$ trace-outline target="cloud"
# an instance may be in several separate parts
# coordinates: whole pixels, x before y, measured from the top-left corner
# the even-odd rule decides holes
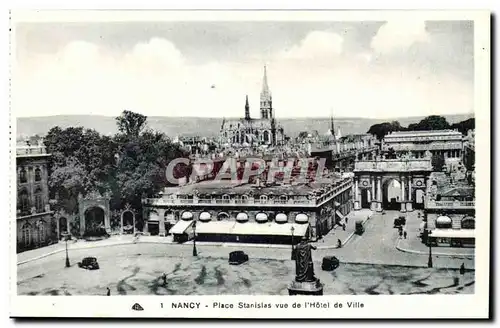
[[[428,42],[430,37],[425,27],[425,22],[420,20],[404,19],[399,20],[392,20],[387,22],[381,26],[371,41],[371,47],[375,52],[384,54],[407,49],[414,44],[418,42]]]
[[[278,51],[267,57],[245,57],[233,62],[213,60],[195,64],[186,57],[172,41],[162,38],[154,38],[135,44],[125,51],[119,52],[104,46],[82,41],[70,42],[56,52],[40,54],[33,53],[19,62],[13,76],[12,102],[17,116],[69,114],[92,114],[117,115],[124,109],[134,110],[149,116],[172,116],[243,117],[245,96],[249,96],[252,117],[259,116],[259,93],[261,89],[263,66],[267,62],[269,82],[277,117],[293,116],[297,117],[328,116],[333,107],[337,116],[352,117],[394,117],[404,115],[450,114],[471,112],[473,102],[473,84],[451,74],[442,74],[423,66],[415,65],[407,66],[404,61],[379,64],[371,51],[344,53],[342,36],[326,31],[312,31],[306,37],[287,49]],[[389,23],[379,30],[373,42],[380,50],[397,49],[394,39],[391,45],[381,43],[395,26]],[[424,40],[421,27],[405,27],[414,40]],[[407,40],[400,47],[410,46]]]
[[[301,42],[300,44],[296,45],[280,54],[281,57],[289,59],[312,59],[316,60],[324,58],[334,57],[342,53],[343,38],[339,34],[322,31],[313,31],[308,34]]]

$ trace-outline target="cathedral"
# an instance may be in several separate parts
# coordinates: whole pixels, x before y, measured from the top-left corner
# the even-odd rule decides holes
[[[229,120],[224,120],[222,124],[220,138],[222,144],[243,147],[248,147],[265,145],[270,146],[282,145],[284,142],[284,131],[282,126],[277,123],[274,114],[272,104],[272,96],[268,84],[266,67],[264,67],[264,72],[262,90],[260,94],[260,118],[251,118],[250,113],[250,107],[247,95],[246,97],[245,110],[245,118]]]

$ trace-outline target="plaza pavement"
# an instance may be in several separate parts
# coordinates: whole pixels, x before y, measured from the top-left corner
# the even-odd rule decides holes
[[[337,256],[342,262],[349,263],[400,265],[416,267],[427,267],[428,254],[415,248],[419,247],[414,226],[418,231],[419,220],[416,212],[408,213],[407,218],[408,240],[400,239],[397,230],[393,226],[394,217],[398,216],[400,212],[373,213],[367,210],[351,211],[345,232],[340,226],[333,230],[320,241],[315,243],[317,249],[313,255],[315,261],[320,261],[323,256]],[[70,255],[73,259],[96,254],[106,254],[110,252],[153,253],[166,256],[192,256],[191,252],[193,247],[192,243],[178,244],[173,242],[171,237],[141,236],[138,240],[131,236],[114,236],[106,240],[90,242],[82,241],[68,241],[68,248]],[[289,259],[291,254],[291,245],[274,245],[227,243],[196,243],[199,257],[207,257],[226,258],[232,250],[244,250],[251,258],[274,259]],[[17,254],[17,263],[22,266],[30,262],[38,262],[41,266],[56,259],[64,259],[65,246],[62,242],[58,244]],[[474,268],[474,259],[472,255],[455,254],[441,246],[439,250],[433,248],[433,261],[435,267],[450,268],[457,268],[463,263],[469,268]],[[364,220],[365,232],[360,236],[354,234],[355,221],[358,217]],[[337,239],[343,240],[343,248],[337,248]],[[119,248],[111,246],[123,245]],[[446,250],[452,253],[445,254]]]
[[[74,240],[68,241],[68,250],[84,249],[96,247],[103,247],[137,243],[156,244],[176,244],[173,240],[172,236],[160,237],[162,236],[141,236],[138,238],[128,235],[116,235],[104,240],[96,241]],[[372,211],[368,210],[361,210],[359,211],[352,211],[348,216],[348,222],[344,231],[341,226],[337,225],[325,236],[319,241],[312,244],[320,249],[333,249],[338,247],[337,244],[340,238],[344,247],[354,234],[355,220],[362,219],[366,222],[367,218],[372,215]],[[21,264],[55,254],[60,252],[64,252],[66,247],[64,241],[59,243],[27,251],[17,254],[17,263]],[[197,242],[196,244],[200,246],[208,246],[212,247],[217,246],[247,248],[271,248],[290,249],[291,245],[267,244],[224,243],[220,242]],[[182,244],[192,246],[193,242],[190,241]]]

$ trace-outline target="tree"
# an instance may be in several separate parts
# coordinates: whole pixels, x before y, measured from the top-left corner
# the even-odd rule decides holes
[[[441,130],[450,129],[450,125],[444,117],[436,115],[432,115],[425,118],[418,123],[414,123],[409,125],[408,128],[409,131],[413,131],[434,130]]]
[[[76,201],[79,193],[85,194],[93,190],[97,190],[102,193],[107,191],[111,191],[112,187],[115,168],[115,160],[116,146],[111,138],[106,136],[102,136],[94,130],[89,129],[85,130],[81,127],[72,127],[65,129],[56,126],[49,131],[44,141],[48,152],[52,154],[49,164],[50,170],[49,184],[52,196],[58,193],[61,201],[66,204],[65,208],[70,213],[75,209],[73,205]]]
[[[451,125],[452,130],[453,129],[455,129],[457,130],[463,134],[466,135],[469,130],[471,130],[475,129],[475,120],[474,118],[470,118],[468,119]]]
[[[147,116],[137,113],[125,110],[120,116],[116,118],[117,123],[119,131],[129,136],[133,136],[138,137],[142,130],[145,128],[146,124]]]
[[[394,121],[390,122],[385,122],[372,125],[369,129],[367,133],[371,134],[376,136],[378,140],[381,140],[388,134],[395,131],[401,131],[405,129],[400,125],[401,124],[397,121]]]
[[[445,163],[444,155],[441,155],[437,153],[436,153],[432,155],[431,162],[433,169],[433,171],[441,172],[443,169],[443,165],[444,167]]]

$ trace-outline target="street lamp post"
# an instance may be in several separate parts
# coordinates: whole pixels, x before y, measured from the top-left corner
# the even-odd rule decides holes
[[[70,267],[70,264],[68,252],[68,247],[69,233],[66,232],[64,235],[65,241],[65,248],[66,256],[65,263],[65,267]]]
[[[291,239],[292,247],[291,260],[295,260],[295,256],[294,241],[294,230],[295,230],[293,226],[291,228]]]
[[[196,247],[196,221],[194,221],[193,224],[193,236],[194,234],[193,239],[193,256],[197,256],[198,255]]]
[[[428,266],[428,268],[432,268],[433,267],[432,254],[432,245],[430,237],[431,233],[431,231],[429,230],[427,230],[427,240],[429,248]]]

